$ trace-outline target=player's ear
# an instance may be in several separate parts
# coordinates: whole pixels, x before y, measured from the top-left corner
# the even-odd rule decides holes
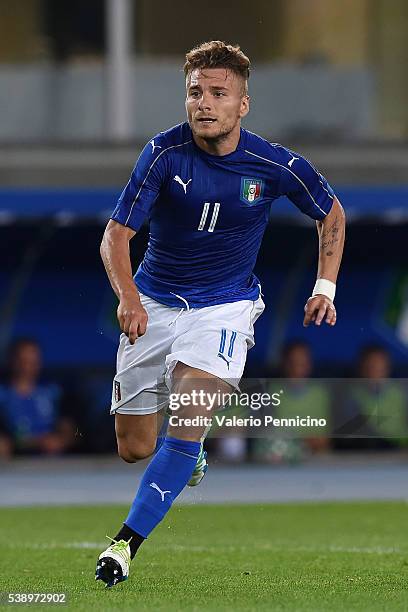
[[[240,117],[242,118],[246,116],[248,114],[250,106],[250,98],[249,96],[245,94],[241,99]]]

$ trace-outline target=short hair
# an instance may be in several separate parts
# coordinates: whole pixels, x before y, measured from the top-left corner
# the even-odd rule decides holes
[[[377,343],[371,343],[362,346],[359,352],[358,359],[360,364],[366,360],[369,357],[374,354],[378,355],[379,354],[388,359],[390,359],[390,355],[388,350],[384,345]]]
[[[250,60],[242,51],[238,45],[231,45],[221,41],[215,40],[213,41],[205,42],[189,51],[186,55],[186,61],[184,65],[184,73],[186,78],[194,69],[205,68],[223,68],[228,69],[243,78],[245,82],[245,94],[247,90],[247,82],[250,72]]]
[[[287,359],[292,352],[298,349],[305,350],[311,357],[311,349],[309,344],[305,341],[301,339],[295,339],[289,341],[283,345],[281,352],[281,356],[282,360]]]

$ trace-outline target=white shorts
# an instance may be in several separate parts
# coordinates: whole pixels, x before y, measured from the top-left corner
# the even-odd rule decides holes
[[[171,375],[178,361],[211,374],[237,387],[242,376],[246,360],[247,351],[254,345],[254,323],[264,310],[264,304],[260,296],[257,301],[245,300],[201,308],[176,308],[166,306],[140,293],[141,301],[148,314],[147,332],[132,345],[125,334],[121,334],[117,358],[117,371],[113,383],[111,413],[141,415],[155,413],[167,406],[171,383]]]

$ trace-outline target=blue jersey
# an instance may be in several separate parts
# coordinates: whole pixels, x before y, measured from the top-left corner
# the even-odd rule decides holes
[[[144,148],[112,215],[112,219],[137,231],[148,217],[150,224],[150,233],[147,251],[135,275],[135,282],[141,292],[168,306],[180,306],[180,296],[192,307],[201,307],[247,299],[254,300],[259,296],[259,282],[253,271],[273,200],[286,195],[303,213],[316,220],[322,220],[331,209],[334,193],[324,177],[304,158],[278,144],[273,144],[242,128],[239,143],[234,152],[220,156],[208,154],[195,144],[188,123],[183,123],[157,135]]]
[[[59,406],[61,391],[57,385],[51,384],[38,385],[29,396],[22,396],[10,386],[0,386],[0,419],[4,425],[7,432],[17,439],[23,439],[50,433],[54,431],[59,414]]]

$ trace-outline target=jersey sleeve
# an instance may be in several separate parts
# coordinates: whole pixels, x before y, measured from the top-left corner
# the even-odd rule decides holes
[[[156,137],[146,145],[142,151],[131,174],[130,178],[119,198],[116,206],[110,218],[122,224],[129,227],[136,231],[141,227],[145,219],[149,217],[154,204],[159,195],[160,190],[165,178],[165,162],[163,154],[166,146],[157,144],[160,140],[160,137]]]
[[[323,220],[330,211],[333,203],[334,194],[333,190],[327,181],[314,167],[308,160],[297,154],[285,149],[287,160],[283,159],[282,169],[279,187],[280,195],[286,195],[303,213],[316,220]]]

